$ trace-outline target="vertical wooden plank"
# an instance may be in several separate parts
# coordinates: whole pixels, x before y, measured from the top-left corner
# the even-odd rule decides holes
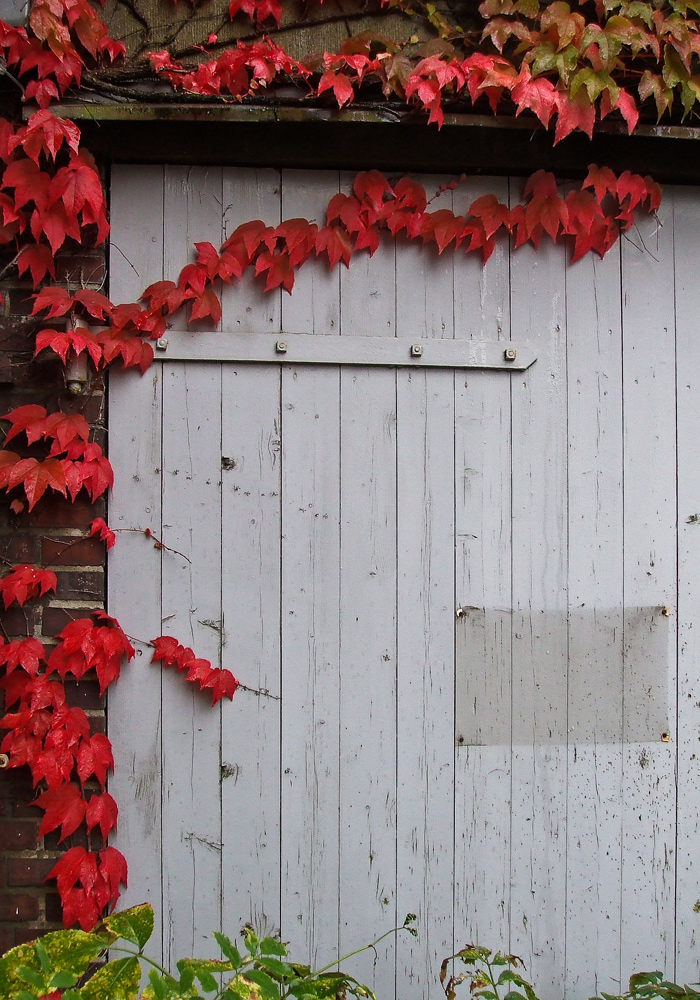
[[[223,706],[222,738],[223,911],[225,928],[234,936],[246,921],[263,933],[280,931],[280,733],[281,722],[280,633],[280,446],[280,372],[276,365],[228,365],[222,368],[222,606],[225,645],[224,662],[246,686],[270,693],[258,695],[239,689],[232,704]],[[278,224],[280,216],[279,174],[274,170],[225,169],[223,179],[227,232],[258,214],[269,224]],[[239,320],[256,333],[279,327],[279,296],[264,296],[259,285],[251,286],[250,275],[223,296],[222,330],[236,330]]]
[[[566,996],[580,997],[620,991],[620,849],[622,826],[623,592],[622,395],[620,247],[614,247],[602,261],[590,254],[566,270],[566,314],[568,353],[569,496],[569,625],[567,883],[566,926]]]
[[[389,368],[341,370],[341,484],[340,729],[340,909],[339,944],[341,955],[377,937],[396,919],[396,440],[396,374]],[[341,275],[341,335],[395,335],[395,258],[393,241],[385,239],[373,258],[360,254]],[[377,956],[366,952],[348,964],[348,970],[387,1000],[395,995],[395,950],[392,938],[379,947]]]
[[[678,657],[677,806],[676,977],[682,984],[697,980],[698,915],[694,908],[700,893],[700,864],[697,847],[700,828],[700,774],[698,744],[700,729],[700,700],[698,688],[700,645],[697,626],[698,590],[698,567],[700,563],[700,469],[697,459],[697,443],[700,438],[700,409],[697,404],[700,345],[697,334],[697,319],[700,309],[700,290],[692,250],[700,222],[700,199],[697,188],[677,188],[673,191],[677,357],[678,496],[679,565],[678,570]],[[663,197],[668,200],[670,192],[666,189]]]
[[[523,957],[540,994],[556,996],[563,994],[565,969],[566,841],[567,586],[567,440],[565,294],[565,249],[543,240],[539,250],[524,245],[511,258],[512,338],[532,341],[538,360],[528,371],[512,379],[513,599],[512,833],[511,846],[511,950]]]
[[[675,731],[669,738],[676,705],[676,536],[675,355],[672,198],[667,197],[659,212],[660,226],[655,218],[640,217],[622,245],[623,311],[624,517],[625,547],[624,570],[625,634],[623,729],[624,733],[621,944],[623,984],[633,970],[657,968],[673,975],[675,868]]]
[[[161,685],[160,670],[150,665],[150,651],[144,643],[134,642],[138,656],[124,671],[123,678],[108,694],[108,731],[114,747],[115,769],[108,788],[120,806],[118,830],[109,841],[125,855],[129,870],[129,886],[120,899],[121,908],[147,901],[155,910],[155,929],[150,944],[154,958],[162,957],[161,826]],[[141,529],[148,528],[160,535],[161,401],[161,367],[156,363],[141,379],[135,371],[109,373],[110,424],[110,460],[115,472],[115,486],[109,497],[109,523],[113,528]],[[115,302],[135,301],[146,286],[162,277],[163,167],[113,166],[111,188],[110,295]],[[147,640],[161,632],[161,580],[160,555],[139,532],[121,531],[108,560],[108,609],[130,633]]]
[[[396,943],[397,996],[429,996],[436,988],[442,958],[451,953],[453,937],[454,809],[454,498],[454,372],[448,371],[397,371],[398,674],[397,679],[397,916],[400,923],[408,911],[417,913],[417,939],[401,934]],[[408,338],[453,338],[453,255],[398,242],[396,261],[397,336]],[[435,209],[451,208],[452,194],[448,191],[432,203]],[[442,178],[420,177],[430,196],[438,188]]]
[[[201,362],[163,364],[163,541],[171,551],[163,550],[163,630],[193,648],[198,656],[220,664],[221,638],[221,366]],[[186,953],[198,953],[214,928],[221,925],[221,809],[220,804],[221,708],[212,709],[206,696],[172,675],[163,678],[163,907],[167,930],[165,945],[166,965]],[[168,168],[165,173],[164,272],[173,273],[193,240],[209,240],[216,245],[221,242],[222,171],[205,168]]]
[[[280,223],[280,173],[274,169],[230,168],[223,171],[223,235],[227,239],[238,226],[256,219],[261,219],[266,225],[275,226]],[[247,269],[240,282],[222,289],[223,329],[233,332],[275,332],[280,329],[281,315],[281,289],[263,294],[264,282],[254,276],[251,269]]]
[[[283,662],[282,793],[282,930],[292,949],[313,967],[320,968],[338,955],[339,773],[339,696],[340,690],[338,613],[340,590],[339,458],[340,370],[337,366],[282,366],[282,594],[281,609]],[[285,295],[282,304],[283,329],[322,336],[338,335],[340,328],[339,271],[330,274],[326,261],[309,261],[297,276],[292,296]],[[315,218],[322,226],[326,204],[339,188],[338,172],[285,171],[282,176],[282,218]]]
[[[510,904],[511,677],[511,377],[505,372],[473,372],[455,374],[455,601],[464,611],[455,621],[456,648],[455,861],[455,950],[470,942],[508,949]],[[490,260],[484,265],[480,254],[456,255],[454,270],[455,337],[494,340],[510,337],[509,241],[500,239]],[[507,205],[509,196],[507,179],[473,179],[455,192],[455,210],[464,213],[475,198],[493,192]]]

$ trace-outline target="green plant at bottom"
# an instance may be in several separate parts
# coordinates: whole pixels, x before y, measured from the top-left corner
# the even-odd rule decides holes
[[[0,958],[0,996],[5,1000],[135,1000],[140,994],[143,1000],[195,1000],[211,993],[211,1000],[327,1000],[354,997],[358,1000],[375,1000],[372,991],[347,974],[333,969],[338,963],[376,945],[384,938],[403,929],[415,935],[415,915],[409,914],[402,926],[388,931],[375,941],[316,971],[289,961],[286,947],[277,937],[260,938],[247,926],[242,932],[245,949],[242,953],[227,936],[215,932],[214,937],[225,959],[221,960],[182,959],[177,962],[177,977],[143,954],[143,950],[153,932],[154,916],[150,905],[144,904],[109,916],[92,932],[70,929],[49,933],[37,941],[15,947]],[[141,994],[142,962],[151,968],[148,974],[149,984]],[[104,962],[107,951],[121,956]]]
[[[441,965],[440,982],[448,1000],[455,1000],[457,987],[464,982],[468,984],[470,997],[482,1000],[539,1000],[532,986],[516,969],[524,967],[522,960],[515,955],[495,953],[481,946],[469,945],[444,960]],[[681,986],[665,979],[661,971],[636,973],[630,977],[628,992],[620,995],[604,993],[589,1000],[699,1000],[700,992],[687,985]],[[466,967],[466,971],[449,974],[451,964],[459,961]]]

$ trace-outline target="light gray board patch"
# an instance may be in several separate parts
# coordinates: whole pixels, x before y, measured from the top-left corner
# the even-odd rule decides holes
[[[495,690],[510,674],[510,661],[493,659],[487,676],[475,674],[471,665],[484,662],[483,647],[494,648],[493,637],[512,631],[513,644],[560,632],[583,635],[608,630],[611,647],[622,629],[624,654],[622,669],[612,674],[607,661],[585,653],[586,643],[576,643],[568,663],[568,718],[562,718],[556,730],[535,723],[535,744],[594,743],[638,743],[666,741],[670,722],[668,680],[664,669],[670,638],[666,609],[660,606],[624,609],[572,609],[567,616],[565,612],[537,612],[525,618],[521,612],[511,613],[506,609],[463,608],[457,619],[455,642],[456,668],[456,742],[458,746],[497,746],[533,743],[529,706],[519,705],[514,697],[512,718],[499,710]],[[518,719],[528,717],[527,739],[519,733]]]

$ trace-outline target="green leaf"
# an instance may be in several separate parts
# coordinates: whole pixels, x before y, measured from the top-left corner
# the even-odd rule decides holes
[[[213,935],[222,952],[230,962],[234,970],[239,968],[242,963],[241,957],[238,950],[228,937],[218,932],[213,932]]]
[[[46,981],[44,976],[35,970],[24,965],[17,968],[17,976],[22,982],[27,983],[42,992],[45,992]]]
[[[168,993],[168,989],[163,979],[156,969],[151,969],[149,972],[149,980],[153,993],[157,1000],[165,1000]]]
[[[497,981],[497,985],[501,985],[507,982],[511,982],[522,986],[523,982],[523,978],[517,973],[509,969],[505,969],[499,976]]]
[[[80,992],[81,1000],[135,1000],[138,994],[141,971],[139,960],[134,957],[117,959],[100,968],[82,988]]]
[[[248,924],[242,929],[242,934],[248,951],[250,955],[257,955],[259,946],[259,940],[252,928]]]
[[[152,935],[154,926],[154,916],[152,907],[148,904],[143,904],[112,914],[103,920],[103,925],[117,936],[136,945],[141,951]]]
[[[40,938],[35,943],[35,953],[40,965],[42,972],[46,973],[50,971],[51,964],[45,947]]]
[[[251,992],[239,992],[229,986],[222,994],[221,1000],[250,1000]]]
[[[260,943],[260,951],[264,956],[269,954],[283,957],[287,955],[287,950],[284,944],[279,939],[272,937],[265,937]]]
[[[257,1000],[261,994],[261,990],[258,984],[248,979],[247,975],[239,974],[236,978],[226,985],[225,994],[232,994],[235,1000]]]
[[[63,989],[74,986],[78,980],[78,976],[74,973],[67,970],[55,972],[48,983],[49,989]]]
[[[31,993],[25,990],[22,990],[14,994],[16,1000],[37,1000],[36,993]]]
[[[280,993],[277,983],[261,969],[253,969],[246,974],[246,978],[259,986],[262,996],[268,1000],[278,1000]]]
[[[179,984],[178,985],[180,994],[183,995],[190,990],[194,982],[194,971],[192,968],[185,965],[186,960],[182,960],[177,963],[180,974]]]
[[[656,984],[662,981],[663,977],[663,973],[659,971],[652,972],[643,972],[634,974],[630,977],[629,984],[629,990],[631,992],[640,986],[650,984]]]
[[[196,972],[196,977],[205,992],[213,992],[217,990],[218,985],[214,977],[207,970]]]
[[[275,978],[286,980],[295,976],[294,970],[288,963],[282,962],[275,958],[271,957],[266,957],[259,959],[256,963],[256,968],[262,968]]]

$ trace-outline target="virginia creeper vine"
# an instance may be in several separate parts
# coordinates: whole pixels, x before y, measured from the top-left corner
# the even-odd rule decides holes
[[[216,327],[221,317],[220,284],[235,284],[248,269],[264,282],[264,290],[292,290],[296,270],[312,257],[325,257],[331,270],[363,250],[374,254],[384,233],[443,251],[480,252],[486,262],[500,237],[537,246],[543,238],[571,240],[573,261],[593,250],[602,257],[633,222],[635,211],[656,212],[661,191],[650,178],[591,165],[585,180],[562,197],[553,176],[540,170],[525,183],[523,201],[510,207],[488,193],[458,212],[432,209],[424,188],[406,176],[392,184],[376,170],[357,175],[351,191],[331,198],[323,226],[298,217],[272,227],[256,219],[239,226],[218,249],[208,242],[195,243],[196,257],[176,277],[149,285],[136,303],[113,304],[102,292],[44,284],[55,275],[55,255],[66,245],[105,241],[108,228],[102,185],[90,153],[81,147],[78,126],[52,116],[48,104],[79,84],[87,63],[123,58],[124,44],[113,40],[87,0],[34,0],[27,29],[0,24],[0,50],[38,109],[23,126],[0,119],[0,243],[13,250],[10,264],[36,288],[32,313],[46,324],[36,335],[36,353],[51,351],[65,364],[86,354],[96,378],[116,361],[144,372],[153,361],[153,345],[180,311]],[[158,77],[193,93],[243,97],[285,75],[304,82],[317,97],[331,89],[339,106],[348,103],[365,80],[379,81],[386,95],[417,102],[440,124],[445,94],[468,96],[473,103],[485,95],[495,109],[508,93],[519,111],[530,108],[545,125],[556,115],[556,140],[578,126],[590,134],[595,115],[619,109],[631,130],[639,117],[634,97],[610,75],[649,58],[665,60],[662,73],[644,70],[638,94],[653,94],[660,112],[670,107],[677,89],[687,113],[700,92],[691,73],[700,45],[696,5],[597,2],[593,22],[560,1],[543,8],[533,0],[485,0],[479,9],[487,24],[481,39],[497,51],[459,52],[470,43],[468,34],[412,0],[386,0],[406,12],[427,14],[444,46],[423,57],[387,43],[382,50],[370,39],[355,41],[314,68],[291,59],[269,39],[237,43],[213,59],[188,68],[165,53],[150,53],[150,65]],[[28,765],[39,793],[33,804],[43,811],[39,836],[58,830],[62,841],[83,825],[107,838],[117,823],[117,805],[104,787],[114,759],[108,738],[91,730],[83,710],[67,706],[64,680],[95,670],[102,693],[119,677],[121,663],[135,652],[120,624],[100,610],[63,628],[50,652],[35,638],[0,641],[1,688],[5,697],[3,750],[12,768]],[[29,403],[4,415],[9,424],[0,455],[0,489],[12,495],[13,512],[31,511],[45,493],[58,493],[69,502],[86,493],[92,504],[112,487],[113,471],[83,416]],[[53,867],[66,924],[91,929],[106,906],[114,906],[127,875],[125,858],[111,846],[94,852],[73,846]],[[216,702],[233,696],[239,681],[167,635],[154,638],[152,661],[174,666]],[[11,568],[0,582],[4,608],[40,598],[57,588],[52,569],[23,564]],[[258,24],[281,18],[278,0],[230,0],[230,17],[242,13]],[[109,549],[117,539],[103,519],[95,517],[91,530]]]

